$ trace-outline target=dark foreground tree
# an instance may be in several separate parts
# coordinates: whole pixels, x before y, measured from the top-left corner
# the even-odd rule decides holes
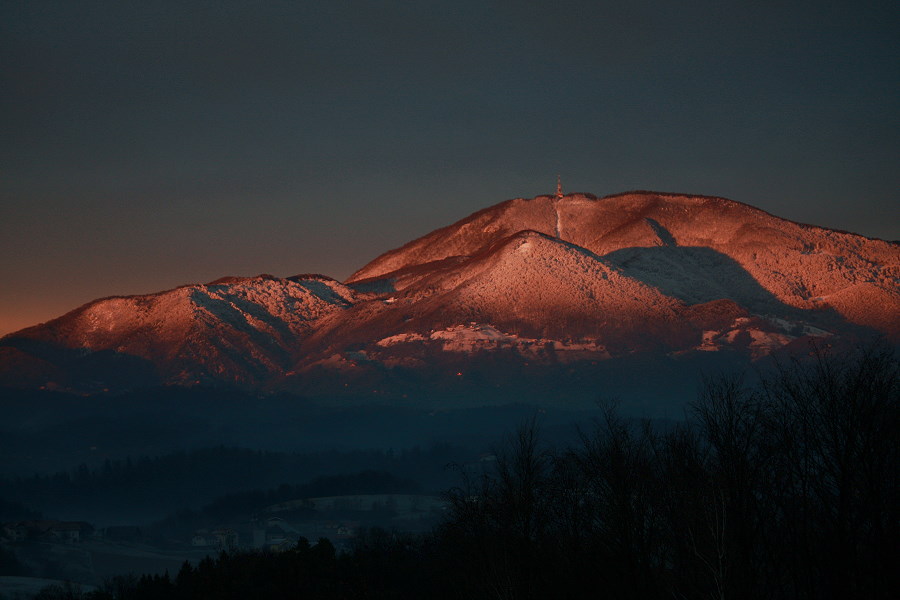
[[[825,348],[814,348],[811,360],[783,365],[764,385],[764,392],[773,409],[768,423],[773,480],[767,494],[775,504],[771,549],[777,557],[785,581],[800,597],[873,598],[893,596],[900,582],[896,576],[900,541],[900,449],[900,369],[896,355],[887,347],[877,346],[839,357]]]
[[[580,446],[552,455],[539,451],[534,423],[522,429],[498,460],[496,468],[473,479],[451,496],[453,513],[438,537],[460,577],[460,596],[513,598],[546,597],[590,597],[599,590],[618,598],[890,598],[900,586],[895,565],[900,564],[900,455],[900,370],[894,349],[878,345],[848,352],[813,346],[809,356],[780,364],[755,387],[746,386],[740,378],[722,376],[707,381],[687,423],[659,432],[646,423],[638,427],[609,412],[592,433],[583,435]]]

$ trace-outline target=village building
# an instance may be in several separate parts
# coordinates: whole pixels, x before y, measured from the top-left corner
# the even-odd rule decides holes
[[[0,528],[0,540],[8,542],[39,541],[61,543],[76,543],[82,541],[93,533],[94,529],[88,522],[69,522],[53,520],[29,520],[2,524]]]

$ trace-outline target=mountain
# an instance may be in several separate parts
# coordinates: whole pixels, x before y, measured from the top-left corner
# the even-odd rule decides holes
[[[19,363],[12,377],[34,383],[43,380],[48,364],[58,381],[48,381],[55,386],[96,389],[112,379],[111,388],[132,383],[191,385],[206,383],[229,383],[258,388],[274,374],[286,371],[293,363],[295,349],[325,315],[350,307],[356,298],[351,289],[327,277],[316,275],[279,279],[265,274],[250,278],[225,277],[205,285],[189,285],[156,294],[98,299],[48,323],[28,328],[4,338],[0,351],[4,366]]]
[[[342,283],[323,276],[229,278],[148,295],[99,299],[51,321],[0,339],[0,386],[53,388],[88,393],[155,385],[230,386],[261,392],[288,391],[318,398],[385,398],[393,401],[444,400],[452,402],[554,397],[588,401],[599,394],[672,393],[674,382],[693,388],[699,370],[743,366],[776,352],[805,349],[810,338],[856,339],[876,333],[900,341],[900,248],[898,244],[785,220],[745,204],[721,198],[647,192],[632,192],[601,198],[586,194],[515,199],[497,204],[377,257]]]

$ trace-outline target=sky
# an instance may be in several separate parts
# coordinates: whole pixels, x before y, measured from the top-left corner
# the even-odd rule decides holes
[[[503,200],[552,193],[559,173],[567,190],[603,195],[638,189],[725,196],[786,218],[892,240],[900,239],[900,3],[891,2],[660,1],[590,2],[469,1],[175,2],[1,0],[0,19],[0,335],[53,318],[97,297],[153,292],[230,275],[323,273],[342,280],[381,253]]]

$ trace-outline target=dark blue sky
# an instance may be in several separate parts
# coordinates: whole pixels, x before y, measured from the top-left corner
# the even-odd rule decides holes
[[[889,239],[900,239],[900,52],[897,2],[243,2],[3,1],[0,8],[0,334],[62,313],[97,296],[148,292],[232,274],[322,272],[342,279],[377,254],[504,199],[551,192],[560,172],[567,189],[603,195],[635,188],[727,196],[788,218]]]

